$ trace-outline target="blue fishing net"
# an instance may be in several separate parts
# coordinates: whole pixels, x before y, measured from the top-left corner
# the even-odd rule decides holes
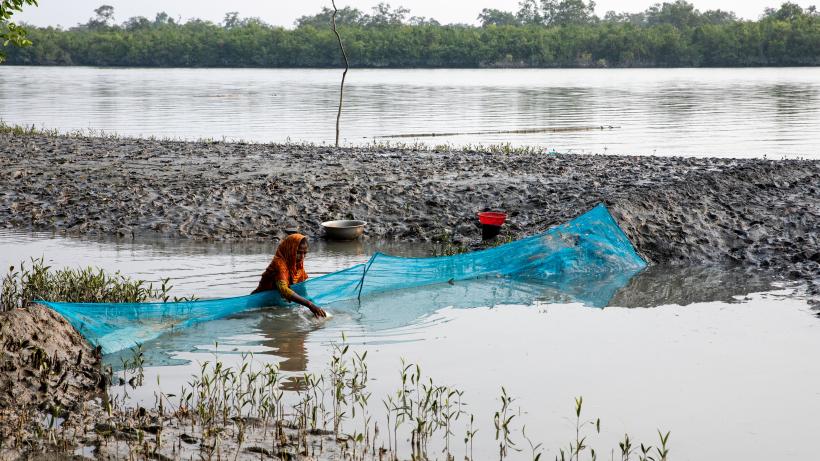
[[[543,233],[485,250],[451,256],[428,258],[405,258],[376,253],[368,262],[308,280],[293,287],[296,292],[331,310],[372,310],[369,316],[390,319],[387,325],[396,326],[419,310],[428,311],[430,306],[448,306],[464,307],[484,305],[488,302],[507,303],[531,301],[533,292],[559,301],[575,301],[602,307],[618,288],[646,265],[602,203],[570,222],[554,227]],[[42,302],[62,315],[93,344],[99,345],[105,353],[115,352],[155,338],[168,331],[258,308],[289,305],[274,291],[239,297],[185,302],[153,303],[105,303],[101,304]],[[455,282],[471,280],[463,288]]]

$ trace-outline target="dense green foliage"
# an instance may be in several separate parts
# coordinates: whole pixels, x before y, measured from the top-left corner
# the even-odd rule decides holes
[[[767,9],[758,21],[738,20],[733,13],[718,10],[701,12],[683,0],[655,5],[638,14],[608,12],[602,19],[593,14],[594,3],[577,0],[524,0],[518,13],[485,9],[478,18],[482,26],[444,25],[426,18],[410,17],[407,9],[378,5],[370,15],[348,7],[340,11],[337,21],[353,67],[556,67],[799,66],[820,64],[820,17],[814,7],[804,9],[790,2],[777,9]],[[256,18],[243,19],[231,12],[220,25],[198,19],[179,24],[162,12],[153,20],[139,17],[114,25],[112,8],[100,7],[96,19],[67,30],[52,28],[32,28],[29,34],[35,46],[9,50],[9,63],[30,64],[125,66],[238,67],[335,67],[341,65],[341,57],[329,23],[331,9],[299,19],[294,29],[271,26]]]
[[[5,54],[3,48],[11,44],[21,47],[31,45],[31,41],[27,39],[27,32],[25,28],[19,26],[10,20],[15,12],[21,12],[24,5],[32,5],[37,6],[37,0],[0,0],[0,63],[4,62],[5,58]]]
[[[32,260],[29,268],[25,263],[21,263],[18,271],[13,265],[0,284],[0,312],[26,307],[38,300],[99,303],[129,302],[134,303],[156,300],[167,302],[171,299],[168,294],[171,288],[168,278],[164,280],[159,288],[140,280],[134,280],[119,273],[107,274],[101,269],[95,269],[90,267],[73,269],[54,269],[46,265],[43,258]],[[174,298],[174,301],[192,299],[194,298]]]

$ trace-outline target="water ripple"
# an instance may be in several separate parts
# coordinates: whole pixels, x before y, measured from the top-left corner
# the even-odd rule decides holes
[[[357,143],[392,134],[438,131],[452,133],[520,130],[524,128],[576,125],[620,125],[620,130],[579,133],[456,135],[418,140],[431,143],[476,144],[506,143],[550,147],[560,151],[725,156],[794,156],[817,157],[820,153],[820,112],[820,68],[790,69],[604,69],[454,70],[355,70],[349,74],[343,133],[344,141]],[[132,69],[5,67],[0,68],[0,118],[7,122],[70,130],[91,128],[137,136],[155,135],[186,139],[221,138],[255,141],[293,141],[332,142],[338,74],[336,70],[278,69]]]

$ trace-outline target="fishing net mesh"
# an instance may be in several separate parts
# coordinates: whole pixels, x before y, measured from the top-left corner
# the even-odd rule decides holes
[[[601,204],[570,222],[554,227],[543,233],[485,250],[449,256],[426,258],[405,258],[376,253],[368,262],[308,280],[293,287],[296,292],[329,309],[356,309],[360,300],[384,297],[385,293],[396,292],[389,298],[416,304],[425,302],[424,293],[436,293],[434,285],[453,284],[458,281],[477,280],[472,285],[495,287],[514,284],[522,280],[546,280],[570,295],[581,284],[596,285],[592,282],[608,274],[633,274],[646,265],[605,207]],[[105,353],[115,352],[155,338],[168,331],[258,308],[289,305],[276,291],[239,297],[181,302],[172,302],[103,304],[42,302],[62,315],[93,344],[100,346]],[[463,306],[483,302],[487,290],[477,289],[472,300],[469,292],[460,293],[457,304]],[[404,309],[402,301],[381,304],[385,309]],[[430,290],[418,290],[429,285]],[[406,306],[411,310],[419,306]]]

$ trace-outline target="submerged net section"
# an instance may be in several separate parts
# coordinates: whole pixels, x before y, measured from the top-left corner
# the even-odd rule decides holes
[[[129,348],[153,339],[170,330],[187,327],[196,323],[213,320],[251,309],[287,304],[276,292],[266,292],[247,296],[207,300],[175,302],[129,303],[77,303],[39,302],[53,309],[67,319],[90,343],[101,347],[103,353],[110,353]]]
[[[487,288],[495,290],[512,281],[548,285],[553,292],[566,294],[569,298],[585,302],[584,296],[572,296],[578,287],[601,279],[602,275],[616,274],[618,280],[626,279],[646,265],[634,249],[626,236],[603,205],[599,205],[588,212],[565,224],[554,227],[546,232],[490,249],[446,257],[428,258],[405,258],[376,253],[368,262],[312,279],[294,286],[295,291],[321,305],[334,309],[359,309],[363,305],[357,300],[380,297],[389,292],[396,292],[396,296],[408,295],[415,305],[406,307],[408,311],[424,307],[425,297],[416,295],[422,287],[441,284],[454,285],[456,281],[485,279]],[[164,303],[107,304],[62,303],[42,302],[65,317],[92,343],[100,346],[105,353],[115,352],[155,338],[167,331],[257,308],[288,305],[276,291],[246,296],[210,300]],[[462,296],[453,305],[467,307],[477,300]],[[390,310],[404,310],[404,306],[390,303]],[[437,305],[446,300],[433,297],[429,301]],[[402,319],[401,312],[385,313]],[[478,295],[486,295],[485,290],[472,290]],[[442,292],[431,287],[429,294]],[[591,305],[602,304],[597,298]]]
[[[645,267],[645,263],[637,254],[626,236],[603,205],[598,205],[590,211],[567,223],[554,227],[543,233],[485,250],[451,256],[432,258],[406,258],[376,253],[367,263],[306,281],[295,290],[322,305],[374,294],[434,284],[485,277],[497,277],[514,276],[518,278],[542,279],[612,272],[629,272]]]

